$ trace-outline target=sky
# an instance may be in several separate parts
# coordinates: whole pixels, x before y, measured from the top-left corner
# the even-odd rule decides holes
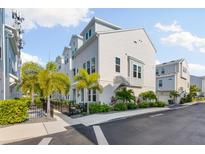
[[[191,74],[201,76],[205,76],[205,22],[201,19],[205,19],[205,9],[131,9],[87,9],[18,9],[25,19],[23,26],[25,32],[23,37],[25,42],[25,45],[22,51],[23,62],[31,60],[39,63],[43,65],[50,60],[54,60],[59,55],[61,55],[65,46],[69,46],[69,42],[72,34],[79,34],[93,16],[106,20],[123,28],[144,28],[148,34],[156,49],[156,64],[181,58],[185,58],[189,64]],[[8,24],[12,23],[10,16],[12,11],[8,8],[6,11],[6,20]]]

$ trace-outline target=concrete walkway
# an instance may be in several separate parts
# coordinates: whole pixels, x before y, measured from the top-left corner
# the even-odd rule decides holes
[[[102,113],[98,114],[94,114],[77,118],[72,118],[58,112],[55,113],[65,121],[71,125],[82,124],[86,126],[94,125],[110,121],[118,119],[130,117],[144,114],[157,112],[170,110],[177,109],[175,108],[171,108],[167,107],[162,108],[158,108],[154,107],[156,108],[151,108],[141,109],[125,111],[117,112]],[[182,108],[191,105],[195,104],[196,103],[191,103],[178,107],[177,108]]]
[[[66,127],[70,125],[57,116],[55,116],[56,120],[57,121],[43,122],[37,123],[19,124],[14,125],[2,128],[0,128],[0,144],[4,144],[18,141],[32,138],[47,135],[62,132],[67,130],[63,127]]]

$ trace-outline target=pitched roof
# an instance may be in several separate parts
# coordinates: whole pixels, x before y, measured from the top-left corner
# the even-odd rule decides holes
[[[157,67],[162,66],[170,65],[175,64],[177,64],[185,60],[185,59],[182,58],[182,59],[173,60],[168,62],[166,62],[156,65]]]
[[[97,23],[99,23],[106,26],[115,29],[113,30],[118,30],[122,29],[122,28],[109,22],[99,18],[95,17],[94,16],[91,20],[83,30],[80,34],[80,35],[84,35],[82,34],[91,26],[96,22]]]

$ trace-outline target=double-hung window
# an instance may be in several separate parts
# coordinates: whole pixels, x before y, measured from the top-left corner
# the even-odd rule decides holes
[[[159,87],[162,87],[163,85],[162,80],[159,80]]]
[[[95,101],[96,103],[96,90],[93,90],[93,95],[92,93],[93,98],[92,98],[94,103]]]
[[[87,61],[87,71],[89,75],[90,73],[90,61]]]
[[[136,78],[137,76],[137,65],[133,64],[133,77]]]
[[[138,66],[138,78],[141,79],[142,73],[141,66]]]
[[[91,35],[91,28],[88,33],[90,39]]]
[[[95,71],[95,58],[92,58],[91,61],[91,73],[94,73]]]
[[[120,73],[120,58],[116,57],[115,60],[115,71],[119,73]]]
[[[91,101],[91,90],[88,90],[88,101]]]
[[[83,69],[86,69],[86,63],[83,64]]]

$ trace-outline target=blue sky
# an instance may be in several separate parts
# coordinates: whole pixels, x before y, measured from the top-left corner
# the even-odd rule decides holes
[[[186,58],[189,63],[191,73],[197,75],[205,75],[205,28],[205,22],[201,20],[205,18],[205,9],[87,9],[74,11],[70,9],[61,9],[57,11],[53,10],[48,10],[48,13],[44,13],[47,11],[26,10],[22,9],[22,14],[25,15],[25,30],[24,39],[26,43],[23,52],[32,55],[42,63],[46,63],[49,59],[54,60],[56,56],[60,55],[62,53],[64,46],[68,46],[70,38],[72,34],[79,34],[84,27],[93,16],[99,17],[123,28],[139,28],[144,27],[157,50],[156,56],[157,62],[164,62],[180,58]]]

